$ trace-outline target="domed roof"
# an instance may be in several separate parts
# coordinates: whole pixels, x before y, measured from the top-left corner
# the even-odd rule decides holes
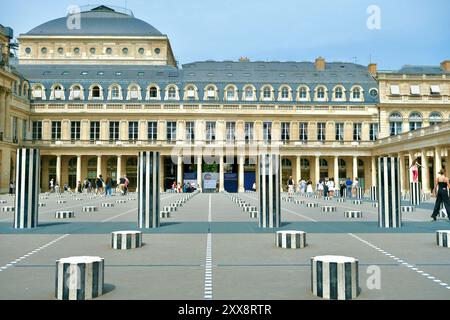
[[[81,28],[77,29],[72,29],[68,28],[68,18],[69,16],[49,21],[29,31],[26,35],[47,36],[68,36],[72,35],[77,36],[162,36],[162,33],[151,25],[134,17],[131,12],[123,13],[116,9],[105,6],[98,6],[86,11],[80,12],[80,23]]]

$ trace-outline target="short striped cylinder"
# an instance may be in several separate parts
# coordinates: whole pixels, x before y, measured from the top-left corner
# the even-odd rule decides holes
[[[421,183],[419,182],[411,182],[410,185],[410,204],[413,206],[419,206],[421,202]]]
[[[379,227],[384,228],[400,228],[402,224],[401,221],[401,196],[400,185],[399,162],[399,158],[395,157],[380,157],[378,160],[378,201],[379,205],[378,210],[378,217]]]
[[[136,198],[129,198],[126,200],[131,201],[136,201]]]
[[[347,189],[346,188],[342,189],[342,193],[340,189],[339,193],[341,198],[347,198]]]
[[[276,234],[276,246],[280,248],[291,249],[296,249],[305,248],[307,244],[306,243],[306,233],[302,231],[278,231]]]
[[[259,218],[258,217],[258,211],[251,211],[250,214],[250,218],[255,219]]]
[[[98,211],[98,207],[94,206],[84,206],[82,209],[83,212],[94,212]]]
[[[242,208],[243,208],[247,206],[248,205],[244,202],[242,202],[238,205]]]
[[[329,201],[327,200],[332,200],[332,198],[330,197],[325,197],[322,199]]]
[[[38,206],[41,207],[46,207],[46,204],[44,203],[39,203]]]
[[[57,200],[56,203],[59,204],[64,204],[68,201],[64,200]]]
[[[372,202],[372,207],[377,208],[379,207],[379,203],[377,202],[373,203]]]
[[[306,202],[303,200],[295,200],[295,204],[303,204]]]
[[[93,299],[102,295],[104,286],[104,259],[99,257],[71,257],[58,260],[56,263],[56,273],[55,296],[57,300],[86,300]]]
[[[362,204],[362,200],[352,200],[352,204],[355,205],[361,205]]]
[[[128,250],[138,248],[142,246],[142,233],[139,231],[118,231],[116,232],[112,232],[111,237],[111,245],[112,249],[119,250]]]
[[[169,211],[161,211],[160,216],[162,218],[170,218],[171,216],[171,212]]]
[[[346,202],[346,199],[344,198],[338,198],[336,199],[338,203],[342,203]]]
[[[63,219],[74,218],[75,216],[74,211],[59,211],[55,212],[55,218],[58,219]]]
[[[337,211],[335,206],[323,206],[322,208],[322,212],[335,212]]]
[[[138,228],[160,228],[160,198],[159,194],[160,180],[160,153],[158,152],[145,151],[139,153],[138,170],[138,184],[139,188],[138,199]]]
[[[306,206],[308,208],[317,208],[319,205],[316,203],[307,203]]]
[[[371,186],[370,189],[370,199],[373,203],[374,202],[378,201],[378,191],[376,186]]]
[[[100,206],[108,208],[113,207],[114,207],[114,204],[112,203],[102,203],[102,205]]]
[[[255,211],[255,207],[247,206],[248,207],[244,207],[243,210],[244,212],[248,212]]]
[[[50,198],[47,196],[43,196],[38,198],[40,199],[38,200],[47,200]]]
[[[350,257],[336,256],[319,256],[311,258],[311,290],[314,295],[321,298],[331,300],[351,300],[357,298],[359,295],[359,290],[358,260]]]
[[[281,224],[280,183],[280,155],[270,154],[264,154],[258,156],[259,172],[259,184],[260,182],[259,191],[259,228],[279,228]]]
[[[125,200],[116,200],[115,203],[120,204],[124,204],[128,202]]]
[[[436,236],[437,246],[441,247],[450,248],[450,230],[439,230],[437,231],[436,232]]]
[[[286,198],[285,201],[287,202],[291,202],[294,200],[291,198]]]
[[[6,207],[2,207],[1,210],[3,212],[15,212],[15,207],[11,206],[4,206]]]
[[[363,199],[364,193],[364,192],[363,188],[358,187],[355,191],[356,193],[355,195],[356,199]]]
[[[314,200],[315,199],[319,199],[319,195],[313,195]]]
[[[401,212],[413,212],[415,211],[415,207],[413,206],[402,206],[401,208]]]
[[[345,218],[358,219],[362,218],[363,216],[361,211],[346,211],[345,210],[344,215]]]
[[[85,199],[79,198],[75,198],[75,201],[82,201]]]
[[[5,204],[8,202],[5,200],[0,200],[0,204]]]
[[[40,187],[40,152],[38,149],[26,148],[20,148],[17,150],[16,163],[16,174],[15,197],[15,208],[14,229],[27,229],[36,228],[38,225],[38,212],[39,210],[38,203]]]

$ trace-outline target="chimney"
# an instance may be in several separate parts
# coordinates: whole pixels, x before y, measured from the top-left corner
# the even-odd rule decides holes
[[[320,57],[318,57],[315,61],[315,66],[317,71],[324,71],[326,67],[326,63],[324,58]]]
[[[376,75],[377,73],[377,65],[376,63],[372,63],[368,65],[368,70],[371,75]]]
[[[239,62],[250,62],[250,59],[247,57],[240,57]]]
[[[442,62],[441,65],[441,69],[447,72],[450,72],[450,60],[446,60]]]

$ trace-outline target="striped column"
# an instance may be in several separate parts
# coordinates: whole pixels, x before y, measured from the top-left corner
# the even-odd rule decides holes
[[[14,228],[19,229],[25,229],[36,228],[38,225],[38,209],[40,185],[40,151],[37,149],[24,148],[17,150],[16,170],[15,213]]]
[[[364,193],[364,192],[363,188],[359,188],[361,187],[357,188],[356,189],[356,199],[361,199],[359,200],[363,199]]]
[[[450,230],[439,230],[437,231],[436,232],[436,236],[437,246],[441,247],[450,248]]]
[[[139,153],[138,164],[138,184],[139,188],[138,203],[138,228],[159,228],[160,224],[160,202],[159,187],[160,177],[159,173],[160,163],[160,152],[152,152],[146,151]]]
[[[399,159],[396,157],[380,157],[378,160],[378,202],[379,204],[378,209],[379,227],[384,228],[397,228],[401,227],[401,195],[400,188],[399,165]]]
[[[118,231],[116,232],[112,232],[111,237],[111,245],[112,249],[121,250],[126,250],[138,248],[142,246],[142,233],[139,231]]]
[[[55,297],[59,300],[86,300],[95,298],[103,294],[104,278],[104,259],[99,257],[71,257],[58,260],[56,263],[56,272]]]
[[[311,258],[311,288],[314,295],[325,299],[334,300],[350,300],[356,298],[359,294],[358,260],[350,257],[336,256],[319,256]]]
[[[259,155],[259,179],[260,183],[259,190],[259,200],[260,206],[259,225],[260,228],[279,228],[281,224],[280,193],[280,156],[272,154]]]
[[[370,198],[371,202],[377,202],[378,200],[378,193],[377,186],[371,186],[370,189]]]
[[[421,183],[419,182],[411,182],[410,185],[410,204],[413,206],[419,206],[421,202]]]
[[[306,243],[306,233],[302,231],[278,231],[276,234],[276,246],[280,248],[291,249],[298,249],[305,248],[307,244]]]

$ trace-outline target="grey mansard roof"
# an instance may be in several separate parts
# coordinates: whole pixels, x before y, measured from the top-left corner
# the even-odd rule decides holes
[[[404,65],[401,69],[394,71],[388,72],[390,73],[401,74],[430,75],[438,75],[449,74],[450,72],[443,70],[440,65],[435,66],[431,66],[411,65]]]
[[[58,83],[64,86],[66,90],[75,83],[80,84],[86,89],[95,83],[100,84],[105,91],[110,85],[116,83],[126,90],[131,83],[137,83],[144,91],[150,84],[155,83],[162,89],[171,84],[177,85],[182,93],[185,85],[190,84],[196,85],[201,99],[206,85],[215,84],[220,92],[219,96],[223,95],[223,91],[228,84],[235,84],[241,91],[246,84],[254,85],[258,91],[265,85],[272,85],[276,91],[284,84],[289,85],[295,93],[299,85],[307,85],[312,93],[317,85],[324,85],[330,93],[336,85],[342,85],[346,89],[347,99],[351,88],[355,85],[359,85],[364,89],[365,102],[378,102],[373,100],[369,93],[371,88],[378,88],[378,83],[369,73],[366,67],[357,64],[336,62],[332,63],[326,63],[326,71],[317,71],[313,62],[218,62],[207,61],[184,64],[181,69],[169,66],[97,65],[18,65],[17,67],[32,84],[37,83],[43,84],[47,90],[54,84]],[[337,101],[332,104],[339,104]]]
[[[111,8],[104,6],[100,6],[80,14],[81,29],[68,29],[67,24],[68,16],[49,21],[29,31],[26,35],[39,36],[162,36],[162,33],[149,24],[128,14],[118,12]]]

